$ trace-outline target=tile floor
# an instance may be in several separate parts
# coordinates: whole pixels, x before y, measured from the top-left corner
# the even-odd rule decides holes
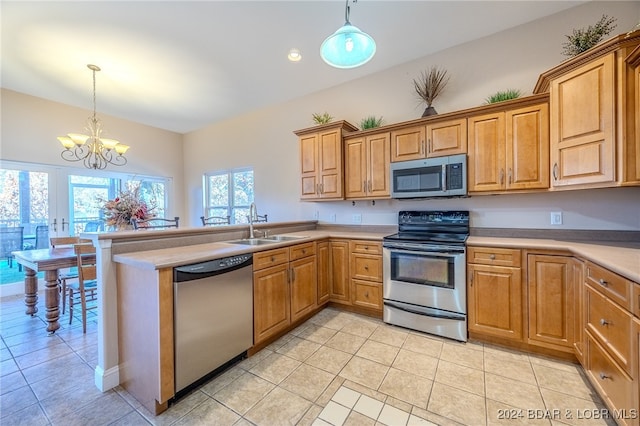
[[[463,344],[387,325],[378,320],[327,308],[250,359],[244,360],[181,399],[160,416],[154,417],[121,387],[101,394],[94,385],[93,372],[97,360],[96,319],[91,318],[87,334],[83,335],[80,320],[68,325],[68,312],[61,320],[62,328],[50,337],[45,332],[43,297],[39,297],[39,314],[34,317],[25,316],[22,297],[0,299],[0,424],[5,425],[148,425],[289,425],[420,425],[567,424],[582,425],[615,424],[610,420],[592,419],[603,406],[577,366],[476,343]]]

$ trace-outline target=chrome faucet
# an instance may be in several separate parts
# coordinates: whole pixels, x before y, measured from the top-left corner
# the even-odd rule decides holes
[[[254,231],[253,226],[254,218],[257,218],[257,209],[255,203],[251,203],[249,211],[248,219],[249,223],[249,239],[254,238]]]

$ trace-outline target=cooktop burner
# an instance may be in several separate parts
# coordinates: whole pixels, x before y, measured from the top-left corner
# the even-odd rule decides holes
[[[396,241],[453,244],[464,244],[469,236],[469,211],[400,211],[398,217],[399,233],[385,237],[383,241]]]

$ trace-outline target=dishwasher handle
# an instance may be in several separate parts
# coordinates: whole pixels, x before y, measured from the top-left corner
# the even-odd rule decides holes
[[[211,277],[230,272],[253,265],[253,255],[249,253],[222,258],[183,266],[175,267],[173,271],[174,283],[178,283],[200,279]]]

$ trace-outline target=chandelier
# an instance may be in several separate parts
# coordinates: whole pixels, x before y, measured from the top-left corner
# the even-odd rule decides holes
[[[102,169],[106,168],[108,164],[119,166],[125,165],[128,161],[123,155],[130,147],[125,145],[114,139],[101,138],[102,128],[102,123],[96,116],[96,72],[101,70],[98,66],[91,64],[86,65],[93,72],[93,114],[88,120],[88,125],[86,129],[89,133],[89,135],[75,133],[70,133],[65,136],[61,136],[57,138],[66,149],[60,154],[64,160],[73,162],[82,161],[87,168],[94,169]]]
[[[331,66],[344,69],[353,68],[363,65],[373,58],[376,51],[376,45],[374,39],[351,24],[349,21],[350,8],[348,4],[349,0],[346,0],[345,13],[345,24],[323,42],[320,49],[321,56],[324,61]],[[358,0],[353,0],[354,3]]]

